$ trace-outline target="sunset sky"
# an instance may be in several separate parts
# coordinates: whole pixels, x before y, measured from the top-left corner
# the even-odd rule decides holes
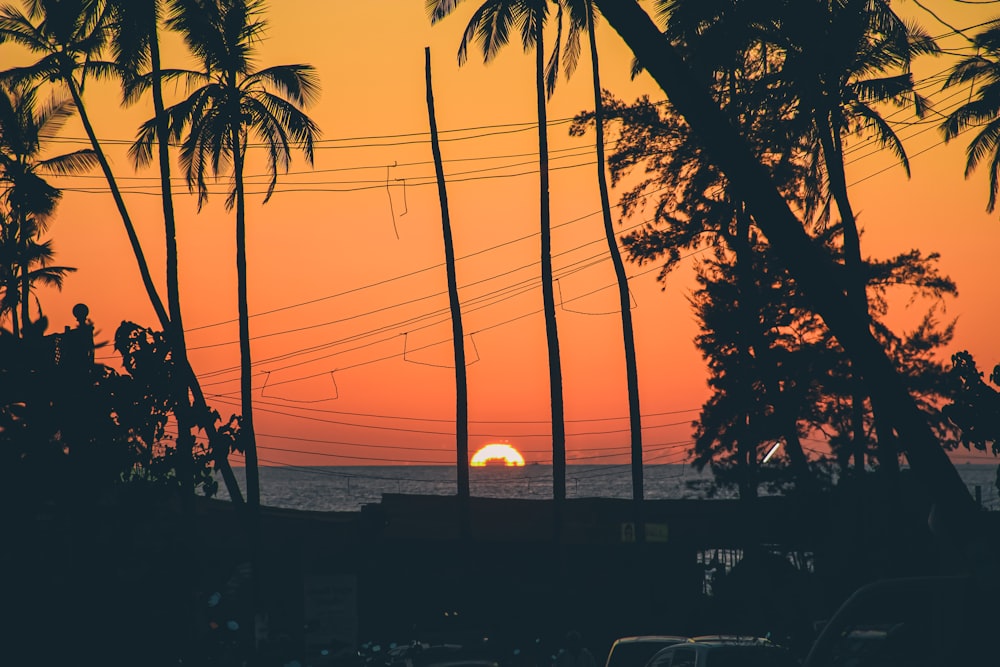
[[[312,169],[297,155],[269,204],[260,205],[266,183],[261,162],[252,156],[248,218],[249,284],[258,441],[262,463],[353,465],[453,463],[454,380],[440,218],[427,132],[423,48],[431,46],[437,112],[449,192],[469,360],[470,449],[503,439],[518,448],[529,462],[550,460],[547,366],[538,274],[537,170],[533,60],[516,41],[487,67],[477,53],[459,69],[455,52],[476,0],[432,28],[421,0],[366,2],[283,0],[268,6],[269,38],[259,46],[259,66],[309,62],[319,71],[323,97],[308,111],[324,131]],[[564,374],[569,463],[612,464],[627,462],[629,440],[624,369],[614,276],[603,237],[590,137],[569,137],[569,118],[593,106],[588,58],[571,81],[561,79],[549,106],[554,267]],[[885,257],[914,248],[941,253],[943,270],[958,282],[960,297],[947,303],[946,316],[959,318],[954,350],[970,349],[983,369],[1000,362],[995,276],[1000,222],[986,212],[986,173],[963,179],[965,137],[944,148],[933,114],[929,123],[896,126],[912,160],[912,180],[871,142],[851,139],[848,167],[866,255]],[[656,281],[659,266],[630,266],[647,464],[683,462],[697,411],[707,394],[705,365],[693,343],[697,328],[688,301],[696,255],[662,283]],[[59,264],[77,267],[62,292],[39,292],[53,332],[73,323],[72,304],[87,302],[102,341],[109,341],[121,320],[155,325],[122,226],[102,177],[97,173],[52,181],[66,192],[50,230]],[[180,178],[176,180],[183,308],[191,357],[211,404],[225,416],[239,404],[233,221],[217,193],[199,215]],[[151,108],[121,109],[117,87],[90,82],[85,95],[99,135],[106,141],[164,297],[162,227],[155,170],[133,171],[124,151]],[[622,99],[662,95],[647,76],[629,81],[630,52],[617,35],[602,25],[599,34],[603,83]],[[940,82],[953,57],[920,61],[916,77],[941,114],[968,98],[968,89],[941,91]],[[957,27],[973,26],[1000,12],[1000,8],[927,0],[925,4]],[[72,121],[50,149],[63,152],[84,146],[82,126]],[[933,36],[950,32],[912,2],[902,2],[898,10],[919,20]],[[899,301],[893,319],[904,328],[916,322],[928,304]],[[165,67],[190,65],[176,42],[164,58]],[[11,66],[27,60],[20,52],[6,46],[0,54]],[[941,46],[963,50],[964,39],[950,35]],[[620,221],[622,230],[646,221],[641,215]],[[97,351],[102,362],[114,363],[110,346]],[[914,121],[898,113],[891,120]]]

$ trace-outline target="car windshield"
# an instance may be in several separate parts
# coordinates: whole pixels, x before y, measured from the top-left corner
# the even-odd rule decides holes
[[[789,652],[783,649],[771,646],[722,646],[707,652],[706,667],[797,667],[798,663]]]

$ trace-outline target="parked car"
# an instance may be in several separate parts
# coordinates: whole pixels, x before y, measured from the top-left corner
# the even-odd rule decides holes
[[[789,650],[762,638],[716,635],[693,638],[687,642],[673,645],[660,650],[647,662],[647,667],[798,667],[798,662]]]
[[[819,634],[804,662],[804,667],[976,667],[1000,664],[1000,648],[996,636],[1000,621],[1000,608],[996,605],[1000,588],[994,574],[987,579],[965,576],[935,576],[903,578],[880,581],[861,587],[845,601]]]
[[[660,649],[679,643],[687,641],[688,637],[669,635],[641,635],[618,638],[612,645],[605,662],[605,667],[644,667],[651,657]]]

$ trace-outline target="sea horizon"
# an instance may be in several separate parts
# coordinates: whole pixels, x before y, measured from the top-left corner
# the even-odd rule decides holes
[[[364,505],[379,503],[383,494],[456,495],[457,467],[443,464],[416,465],[264,466],[260,468],[262,506],[315,511],[359,511]],[[523,466],[495,466],[470,468],[471,495],[475,497],[543,499],[552,497],[551,464],[536,463]],[[649,464],[644,467],[644,497],[649,500],[674,499],[728,499],[737,497],[736,489],[717,485],[710,469],[698,471],[689,464]],[[611,465],[576,464],[568,463],[567,467],[566,492],[568,498],[632,498],[631,469],[629,464]],[[1000,510],[1000,495],[995,484],[997,467],[996,463],[962,463],[955,466],[975,498],[977,486],[982,507],[991,510]],[[241,489],[245,489],[245,467],[233,465]],[[219,499],[230,499],[219,474]],[[760,496],[777,495],[761,484]]]

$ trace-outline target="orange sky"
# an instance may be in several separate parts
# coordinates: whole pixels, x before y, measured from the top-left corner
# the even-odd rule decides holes
[[[260,66],[305,62],[317,67],[324,93],[310,113],[325,133],[312,171],[298,158],[267,206],[252,196],[248,213],[249,284],[254,348],[258,440],[264,462],[327,465],[398,463],[452,463],[454,392],[440,216],[428,142],[422,48],[431,46],[439,127],[442,131],[456,248],[458,269],[469,346],[471,449],[504,438],[532,461],[549,461],[548,388],[538,271],[537,174],[507,176],[535,170],[533,59],[514,44],[488,67],[477,56],[460,69],[454,56],[474,1],[432,29],[420,0],[362,3],[285,0],[269,5],[269,38],[260,48]],[[613,274],[603,238],[589,138],[571,138],[563,120],[592,105],[587,59],[572,81],[561,80],[550,105],[554,263],[564,307],[559,312],[570,462],[602,464],[628,460],[627,406],[618,314]],[[954,350],[969,349],[984,368],[1000,361],[995,332],[993,268],[1000,235],[996,217],[985,214],[986,180],[981,172],[964,182],[964,143],[942,148],[936,127],[900,127],[914,171],[912,181],[869,146],[860,146],[848,165],[868,255],[885,256],[915,247],[943,254],[942,266],[959,284],[960,298],[948,304],[948,315],[960,318]],[[682,462],[697,408],[707,396],[704,365],[692,341],[697,329],[686,298],[692,286],[690,258],[664,285],[655,282],[656,268],[630,265],[647,463]],[[72,322],[71,305],[86,301],[103,340],[109,340],[121,319],[154,324],[120,221],[99,173],[53,181],[68,190],[51,229],[59,264],[79,267],[61,294],[45,290],[41,300],[55,331]],[[183,308],[193,362],[216,409],[227,415],[238,407],[235,280],[232,220],[216,195],[199,215],[181,183],[177,184]],[[120,110],[115,88],[91,84],[86,94],[100,137],[123,144],[110,150],[156,276],[163,277],[162,225],[153,170],[133,173],[123,150],[150,109]],[[604,84],[626,100],[656,89],[649,79],[628,80],[631,53],[606,27],[599,33]],[[927,2],[959,26],[978,23],[992,11],[951,2]],[[78,147],[83,128],[69,123],[55,151]],[[900,9],[914,15],[935,35],[947,31],[907,2]],[[945,58],[922,64],[917,78],[935,74],[951,63]],[[945,112],[952,99],[936,85],[925,90]],[[901,323],[923,311],[899,307]],[[164,66],[184,64],[175,47]],[[278,448],[326,453],[309,457]],[[942,44],[957,49],[962,41],[951,38]]]

